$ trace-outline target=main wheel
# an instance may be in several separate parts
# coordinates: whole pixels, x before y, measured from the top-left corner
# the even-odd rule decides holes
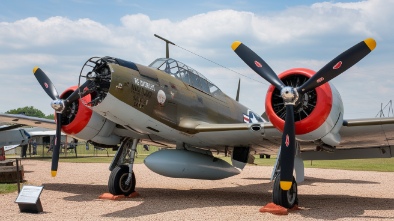
[[[273,202],[278,205],[282,206],[286,208],[291,208],[298,204],[297,184],[294,178],[293,176],[293,178],[292,185],[290,189],[286,191],[281,189],[280,186],[280,178],[279,173],[274,180],[273,193]]]
[[[129,169],[127,165],[122,165],[114,168],[111,172],[108,183],[109,192],[114,195],[123,195],[127,196],[131,194],[131,193],[135,191],[136,179],[133,171],[132,173],[132,177],[131,181],[129,185],[126,185]]]

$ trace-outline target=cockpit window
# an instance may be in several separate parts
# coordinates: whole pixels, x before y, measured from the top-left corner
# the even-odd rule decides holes
[[[148,66],[150,67],[159,69],[164,63],[166,61],[163,59],[157,59]]]
[[[205,77],[205,76],[179,61],[169,58],[158,58],[148,66],[163,71],[173,76],[187,84],[204,92],[209,94],[213,94],[221,92],[219,88],[218,88]]]

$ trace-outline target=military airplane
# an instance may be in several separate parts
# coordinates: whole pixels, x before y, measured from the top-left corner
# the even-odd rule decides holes
[[[147,66],[113,57],[93,57],[87,60],[81,69],[78,86],[70,87],[59,95],[53,84],[41,68],[35,67],[33,73],[44,90],[53,100],[51,104],[56,113],[56,120],[52,121],[2,114],[0,121],[45,127],[56,128],[59,140],[61,131],[79,139],[87,140],[97,146],[118,149],[110,166],[111,172],[108,183],[109,193],[129,195],[135,190],[136,180],[133,166],[137,143],[151,144],[165,148],[148,156],[144,162],[149,169],[164,176],[180,178],[205,179],[222,179],[239,174],[247,162],[253,161],[252,153],[271,154],[279,155],[270,178],[274,180],[273,191],[273,202],[289,209],[298,203],[297,184],[304,180],[304,169],[303,160],[321,159],[376,158],[393,157],[394,150],[391,145],[394,131],[394,118],[386,118],[343,120],[344,107],[340,95],[330,81],[361,60],[375,48],[377,42],[370,38],[356,44],[335,58],[317,72],[304,68],[289,69],[278,76],[265,61],[243,43],[236,41],[231,46],[235,53],[252,69],[271,84],[266,95],[265,111],[270,121],[265,121],[262,117],[224,93],[213,83],[194,69],[179,61],[171,58],[159,58]],[[58,168],[60,141],[57,140],[52,159],[52,175],[55,176]],[[231,164],[213,156],[212,151],[227,151],[231,151]]]
[[[0,126],[0,147],[4,147],[4,150],[7,151],[14,149],[19,146],[24,146],[29,144],[29,140],[36,139],[36,137],[50,137],[50,136],[55,137],[56,131],[54,130],[50,130],[45,128],[33,127],[24,127],[28,124],[15,124],[11,125],[4,125]],[[33,118],[23,115],[18,115],[22,118],[28,118],[30,122]],[[54,121],[48,121],[53,125],[54,125]],[[36,154],[33,147],[33,155]],[[62,135],[66,135],[63,132]]]
[[[13,125],[8,126],[6,125],[0,126],[0,147],[7,146],[15,146],[24,145],[28,144],[28,141],[30,137],[30,135],[27,131],[20,127],[24,126],[19,124],[15,124]]]

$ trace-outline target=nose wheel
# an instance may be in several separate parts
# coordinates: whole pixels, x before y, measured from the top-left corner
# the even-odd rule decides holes
[[[294,177],[293,178],[292,185],[290,189],[288,190],[282,190],[280,187],[280,177],[281,176],[277,175],[274,181],[273,192],[272,197],[273,195],[273,202],[278,205],[282,206],[286,208],[292,208],[296,205],[298,204],[298,199],[297,184]]]

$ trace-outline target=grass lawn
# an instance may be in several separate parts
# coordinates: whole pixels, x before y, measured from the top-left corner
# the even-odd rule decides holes
[[[392,172],[394,172],[394,158],[381,158],[377,159],[364,159],[342,160],[336,160],[304,161],[305,167],[310,168],[317,168],[340,169],[348,170],[369,171]]]
[[[0,194],[9,193],[16,192],[18,190],[16,182],[15,184],[0,184]]]
[[[315,168],[336,169],[350,170],[367,171],[392,172],[394,172],[394,158],[380,158],[378,159],[360,159],[338,160],[324,160],[304,161],[305,168]],[[272,156],[271,159],[265,159],[267,158],[262,159],[257,155],[255,155],[255,164],[263,166],[273,166],[276,160],[276,156]]]
[[[381,158],[377,159],[365,159],[343,160],[326,160],[304,161],[304,166],[307,168],[316,168],[337,169],[352,170],[371,171],[390,172],[394,172],[394,158]],[[111,163],[113,158],[112,156],[107,157],[103,156],[97,157],[87,157],[81,156],[77,158],[74,157],[60,158],[60,162],[83,163]],[[255,155],[255,159],[254,164],[260,166],[274,166],[277,157],[272,155],[270,159],[263,158],[259,158],[259,155]],[[135,163],[143,163],[143,160],[150,154],[148,153],[144,154],[139,154],[137,158],[135,158]],[[224,160],[231,163],[231,158],[220,155],[213,155]],[[40,159],[40,160],[51,161],[51,158]]]

